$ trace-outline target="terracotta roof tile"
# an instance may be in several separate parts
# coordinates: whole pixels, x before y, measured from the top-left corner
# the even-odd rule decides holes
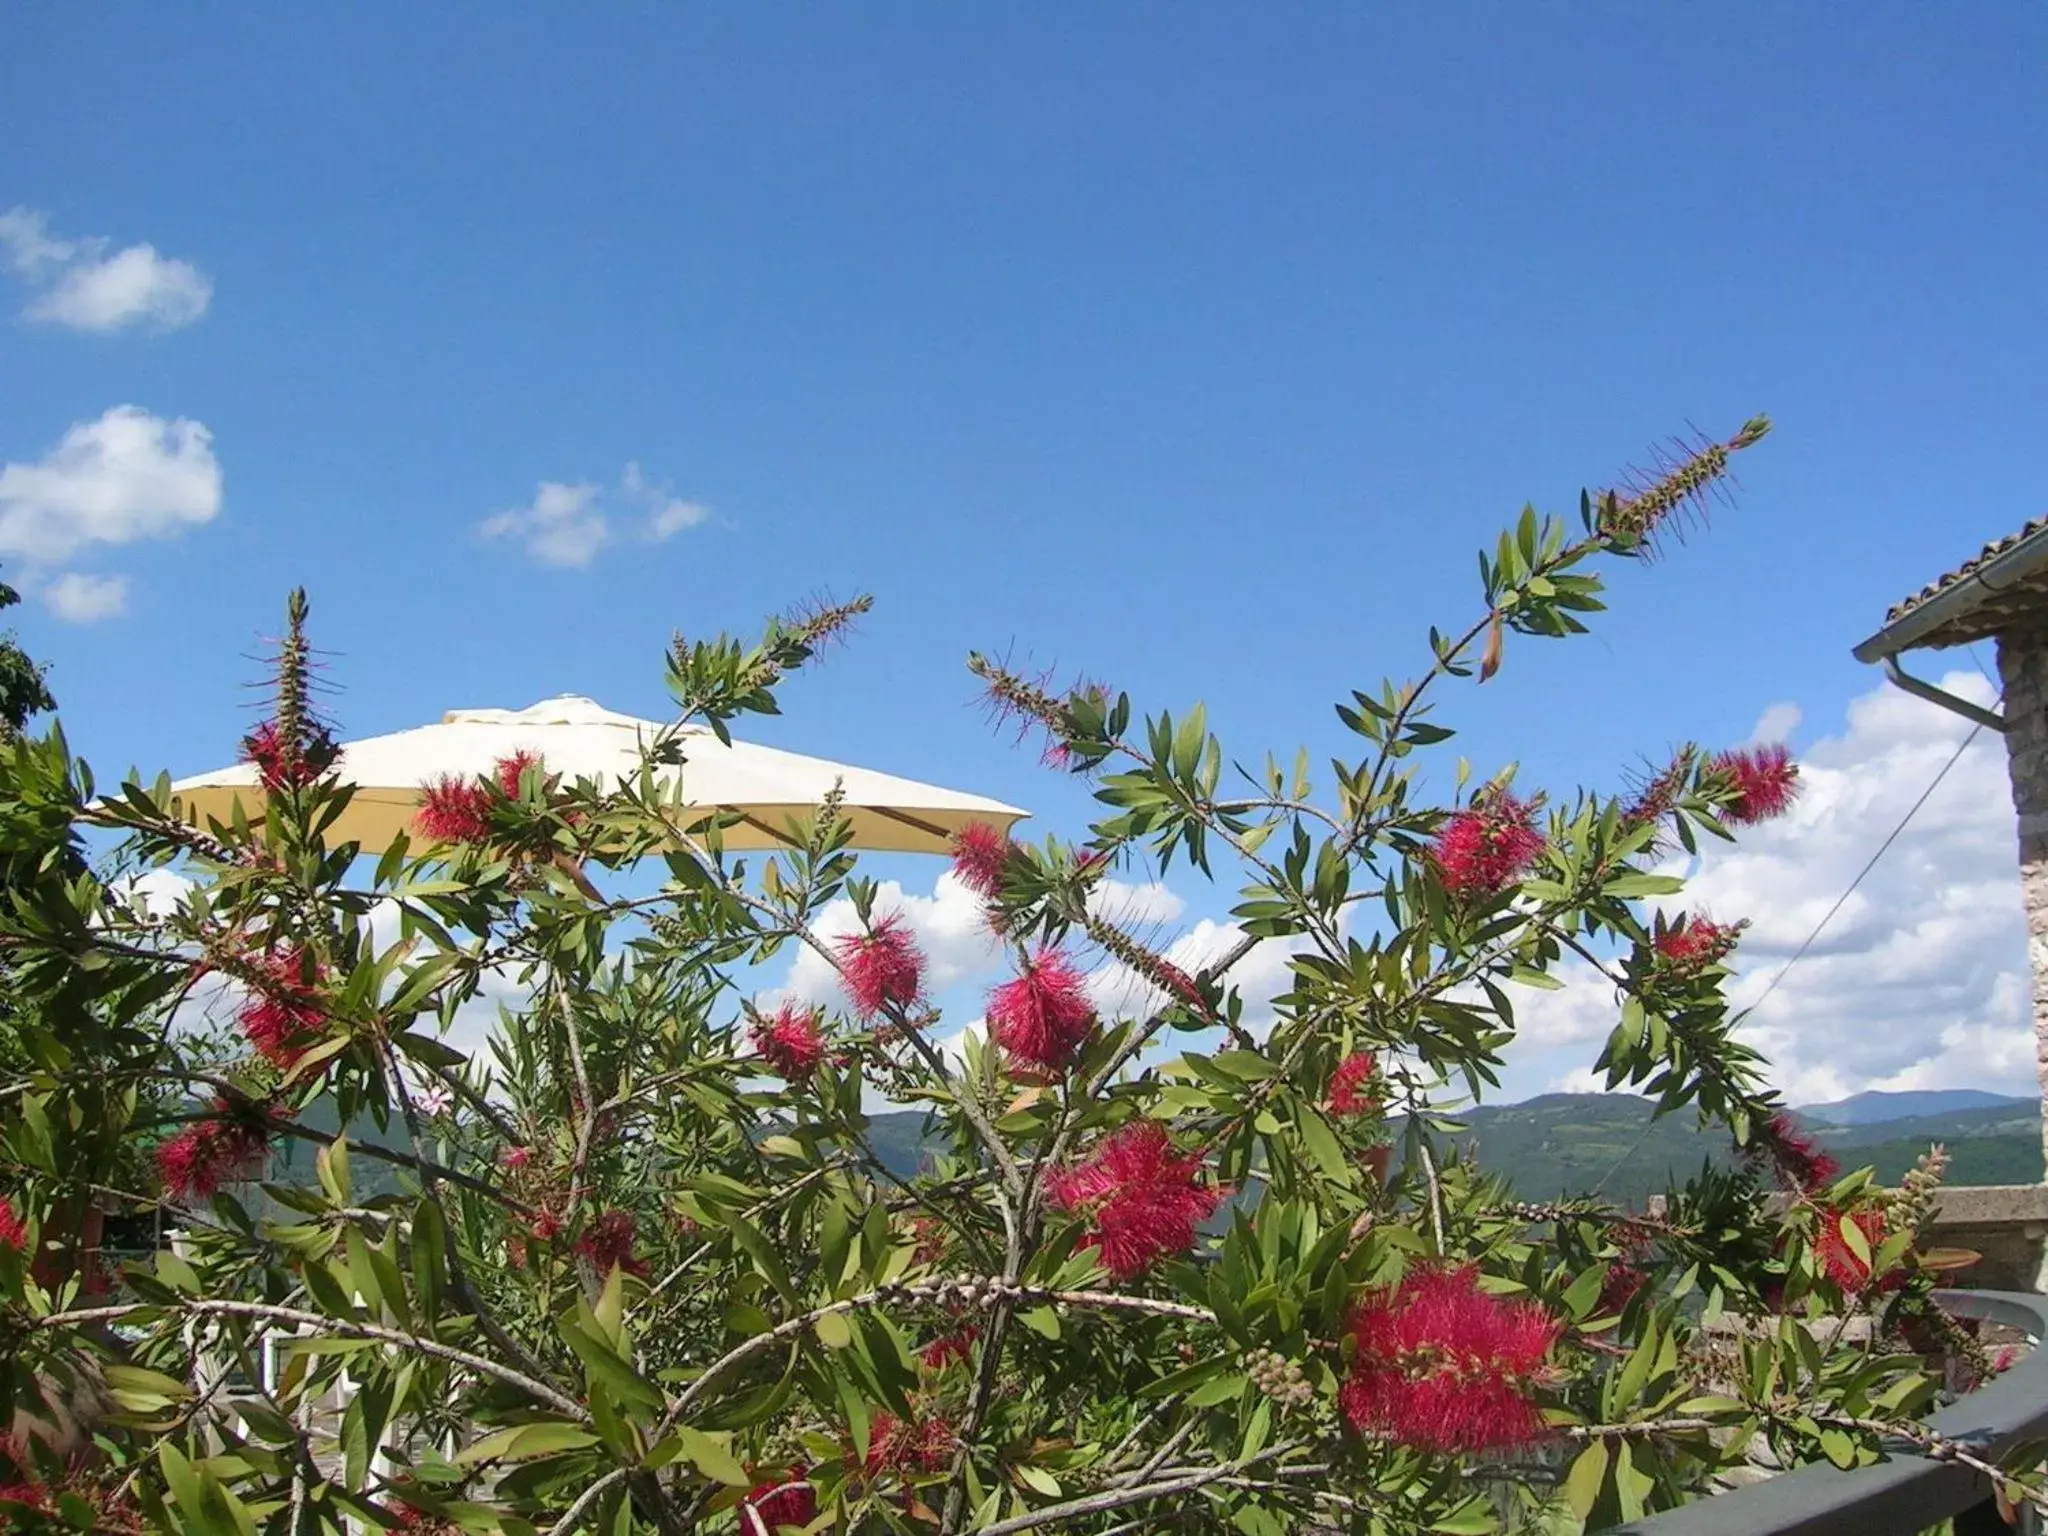
[[[1893,606],[1885,617],[1887,625],[1895,623],[1943,592],[1961,582],[2019,543],[2048,528],[2048,517],[2040,517],[2031,521],[2018,531],[1990,542],[1974,557]]]

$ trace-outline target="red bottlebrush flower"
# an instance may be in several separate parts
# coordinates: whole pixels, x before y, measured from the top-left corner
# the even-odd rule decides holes
[[[1504,792],[1449,816],[1438,832],[1430,854],[1445,888],[1456,896],[1495,895],[1517,880],[1543,852],[1547,842],[1535,825],[1532,805]]]
[[[1109,855],[1103,850],[1083,850],[1076,855],[1075,870],[1077,874],[1087,875],[1105,866]]]
[[[816,1491],[809,1479],[808,1469],[800,1465],[790,1467],[787,1479],[759,1484],[748,1493],[739,1506],[741,1536],[771,1536],[782,1527],[805,1527],[818,1518],[819,1508]]]
[[[885,1007],[907,1008],[917,1000],[921,987],[923,959],[900,914],[893,913],[876,920],[867,932],[847,935],[837,941],[836,954],[847,993],[861,1017],[871,1016]]]
[[[515,1171],[525,1168],[529,1163],[532,1151],[526,1146],[515,1146],[506,1150],[502,1156],[502,1164],[505,1168]]]
[[[1808,1193],[1833,1181],[1840,1172],[1837,1161],[1820,1149],[1812,1138],[1800,1130],[1788,1113],[1780,1112],[1762,1127],[1752,1147],[1770,1160],[1783,1183],[1793,1192]]]
[[[1175,1156],[1165,1127],[1154,1120],[1138,1120],[1123,1126],[1102,1141],[1090,1160],[1076,1168],[1056,1170],[1047,1180],[1047,1196],[1056,1207],[1085,1216],[1093,1227],[1086,1242],[1097,1249],[1106,1268],[1120,1281],[1136,1276],[1161,1257],[1186,1252],[1195,1244],[1198,1225],[1218,1206],[1225,1192],[1203,1181],[1201,1155]]]
[[[317,961],[294,950],[264,956],[257,964],[268,980],[252,989],[237,1015],[246,1038],[268,1062],[287,1072],[310,1046],[326,1020],[311,990],[321,980]]]
[[[317,726],[309,727],[295,754],[274,720],[265,720],[241,741],[241,758],[256,767],[260,783],[268,793],[284,793],[312,783],[330,768],[338,754],[338,749],[325,729]]]
[[[249,1176],[260,1164],[269,1146],[266,1132],[248,1113],[216,1098],[213,1117],[192,1122],[161,1144],[157,1153],[157,1167],[167,1189],[182,1199],[208,1201],[226,1184]]]
[[[1618,1314],[1647,1282],[1648,1276],[1645,1271],[1624,1260],[1616,1260],[1610,1264],[1595,1310],[1601,1314]]]
[[[528,1230],[532,1237],[541,1242],[552,1242],[559,1234],[561,1227],[561,1219],[549,1211],[540,1211],[528,1224]]]
[[[948,1246],[949,1232],[944,1223],[936,1218],[920,1215],[912,1218],[910,1225],[915,1245],[913,1261],[917,1266],[926,1267],[936,1264],[944,1258]]]
[[[784,1005],[772,1019],[756,1020],[751,1035],[753,1047],[778,1076],[791,1083],[808,1080],[824,1060],[826,1053],[818,1012],[789,1003]]]
[[[920,1360],[927,1369],[939,1370],[956,1361],[964,1361],[970,1357],[973,1345],[981,1335],[980,1327],[969,1324],[961,1327],[928,1343],[920,1352]]]
[[[870,1479],[884,1472],[932,1474],[947,1468],[958,1444],[958,1435],[951,1424],[939,1413],[905,1421],[886,1411],[876,1415],[869,1426],[869,1450],[863,1470]]]
[[[1660,822],[1673,809],[1691,773],[1696,757],[1695,749],[1687,748],[1679,753],[1670,763],[1643,782],[1631,801],[1622,809],[1619,825],[1625,832],[1646,824]],[[1651,847],[1657,847],[1657,840],[1653,839]]]
[[[516,799],[519,795],[522,776],[528,768],[544,768],[544,761],[540,753],[524,750],[520,750],[507,757],[498,760],[494,766],[493,777],[498,787],[508,799]]]
[[[389,1511],[395,1523],[388,1529],[408,1536],[459,1536],[460,1527],[435,1512],[405,1502],[395,1502]]]
[[[1356,1429],[1388,1435],[1402,1444],[1446,1455],[1525,1446],[1543,1434],[1543,1418],[1532,1393],[1544,1377],[1548,1354],[1562,1331],[1562,1322],[1537,1303],[1494,1296],[1479,1289],[1477,1268],[1424,1268],[1366,1298],[1354,1311],[1349,1328],[1357,1346],[1352,1374],[1341,1391],[1340,1405]]]
[[[1741,932],[1741,924],[1719,924],[1698,915],[1682,915],[1674,924],[1658,933],[1653,942],[1657,955],[1679,973],[1694,974],[1722,961],[1735,947]]]
[[[10,1200],[0,1195],[0,1246],[19,1253],[25,1248],[28,1234],[26,1224],[17,1214]]]
[[[1380,1106],[1380,1081],[1376,1054],[1361,1051],[1353,1053],[1340,1062],[1332,1076],[1327,1107],[1332,1114],[1348,1117],[1376,1112]]]
[[[1011,1055],[1028,1064],[1052,1070],[1065,1069],[1093,1024],[1096,1015],[1082,976],[1067,957],[1043,948],[1024,967],[1021,976],[992,990],[986,1011],[990,1033]]]
[[[41,1516],[52,1517],[56,1515],[56,1508],[50,1501],[48,1491],[37,1481],[19,1481],[0,1484],[0,1505],[12,1504],[24,1507]]]
[[[1785,744],[1775,743],[1724,752],[1714,759],[1712,768],[1732,781],[1736,795],[1720,809],[1723,819],[1741,825],[1751,825],[1776,817],[1788,809],[1797,797],[1799,770]]]
[[[478,845],[487,844],[493,835],[490,822],[491,792],[481,781],[444,775],[423,785],[421,802],[413,818],[414,829],[426,838],[439,843]]]
[[[1831,1207],[1821,1207],[1814,1251],[1825,1275],[1847,1295],[1855,1296],[1873,1288],[1881,1292],[1897,1289],[1905,1283],[1905,1269],[1896,1266],[1874,1277],[1869,1263],[1853,1251],[1841,1230],[1844,1216],[1861,1232],[1873,1261],[1888,1232],[1884,1212],[1875,1206],[1865,1206],[1847,1213]]]
[[[589,1262],[600,1275],[608,1275],[612,1269],[619,1268],[644,1279],[648,1272],[647,1265],[634,1257],[632,1250],[637,1231],[637,1222],[632,1213],[616,1209],[604,1212],[588,1225],[575,1244],[575,1251]]]
[[[1011,839],[992,824],[977,821],[969,823],[950,838],[953,855],[952,872],[967,886],[985,898],[994,899],[1002,894],[1006,867],[1013,851]]]

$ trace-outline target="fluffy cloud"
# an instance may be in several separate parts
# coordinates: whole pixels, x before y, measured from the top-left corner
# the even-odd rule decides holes
[[[67,571],[52,580],[41,592],[42,599],[55,616],[67,622],[90,623],[118,616],[125,612],[130,580],[124,576],[96,576]]]
[[[609,521],[598,508],[600,492],[596,485],[541,482],[531,505],[495,514],[479,523],[478,532],[487,539],[511,538],[524,544],[530,556],[543,565],[571,568],[587,568],[610,538]]]
[[[925,958],[925,989],[935,997],[951,988],[993,974],[1002,961],[1002,946],[986,925],[981,898],[949,871],[940,874],[930,896],[907,893],[898,881],[879,883],[873,909],[876,918],[895,914],[914,937]],[[842,1001],[838,972],[825,958],[807,946],[799,950],[783,983],[758,995],[756,1005],[769,1010],[788,1000],[824,1006]],[[823,907],[812,927],[826,945],[861,930],[852,901],[842,898]]]
[[[1703,847],[1684,900],[1721,921],[1749,919],[1730,996],[1736,1008],[1751,1008],[1744,1036],[1770,1058],[1774,1079],[1794,1102],[1816,1102],[1871,1088],[1977,1086],[2026,1093],[2034,1084],[2030,981],[2017,870],[2016,834],[2002,741],[1989,731],[1977,735],[1907,827],[1789,972],[1786,965],[1969,733],[1967,722],[1884,684],[1852,701],[1843,730],[1802,752],[1802,794],[1786,817],[1744,833],[1737,844]],[[1520,994],[1527,1047],[1591,1049],[1616,1017],[1612,991],[1581,965],[1563,992]],[[1993,702],[1992,686],[1973,671],[1950,673],[1940,686],[1979,703]],[[1557,1088],[1586,1086],[1581,1062],[1553,1062],[1544,1081]],[[1758,740],[1796,725],[1797,712],[1778,704],[1758,723]]]
[[[22,312],[25,318],[90,332],[111,332],[136,324],[167,332],[197,320],[207,310],[213,290],[211,281],[190,262],[164,256],[145,242],[109,252],[110,241],[97,237],[65,239],[51,235],[45,215],[20,207],[0,215],[0,248],[8,265],[33,291]]]
[[[703,504],[676,497],[665,483],[658,485],[645,479],[638,462],[628,462],[621,479],[621,493],[624,499],[642,509],[644,516],[644,536],[653,542],[662,542],[705,521],[711,513]]]
[[[645,542],[662,542],[707,520],[709,508],[674,496],[668,486],[648,481],[637,462],[626,464],[614,496],[595,483],[541,482],[530,505],[490,515],[477,525],[478,534],[487,539],[511,539],[525,546],[530,557],[545,566],[587,569],[602,551],[628,537]],[[627,515],[623,521],[606,509],[612,500],[620,504]]]
[[[222,502],[222,473],[206,426],[186,419],[166,420],[131,404],[112,408],[98,419],[73,425],[45,456],[32,462],[10,462],[0,468],[0,554],[36,565],[63,561],[92,544],[121,545],[145,539],[169,537],[216,517]]]

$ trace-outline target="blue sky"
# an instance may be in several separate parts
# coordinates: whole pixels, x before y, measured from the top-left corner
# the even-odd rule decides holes
[[[215,511],[93,523],[102,536],[0,550],[28,648],[51,661],[68,731],[96,764],[195,771],[224,761],[243,722],[249,650],[304,581],[352,735],[570,690],[652,714],[667,633],[737,627],[818,590],[875,592],[876,615],[759,738],[1004,797],[1071,832],[1087,800],[987,730],[960,661],[969,647],[1015,651],[1110,678],[1151,708],[1204,699],[1232,749],[1340,748],[1329,700],[1414,665],[1426,626],[1474,611],[1474,550],[1528,499],[1559,510],[1688,423],[1719,434],[1764,409],[1779,432],[1743,461],[1741,505],[1665,565],[1622,573],[1597,639],[1514,648],[1501,681],[1456,703],[1464,751],[1556,785],[1599,780],[1679,740],[1740,741],[1773,703],[1799,706],[1795,743],[1854,736],[1844,712],[1877,681],[1847,655],[1896,598],[2040,510],[2048,10],[2039,6],[1293,7],[1277,19],[1222,7],[505,10],[34,9],[13,17],[0,75],[9,121],[0,196],[69,253],[0,270],[0,461],[25,474],[115,406],[203,425],[222,488]],[[581,567],[546,564],[480,524],[533,504],[540,484],[586,485],[613,538]],[[166,288],[150,313],[58,302],[67,271],[149,244]],[[647,519],[674,501],[707,515],[656,543]]]

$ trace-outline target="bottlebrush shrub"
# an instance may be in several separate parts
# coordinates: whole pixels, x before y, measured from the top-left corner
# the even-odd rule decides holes
[[[1798,766],[1785,756],[1687,747],[1632,784],[1571,790],[1437,768],[1458,685],[1502,686],[1526,640],[1576,635],[1601,607],[1601,562],[1638,556],[1712,493],[1763,422],[1582,504],[1577,524],[1528,512],[1484,555],[1475,613],[1434,636],[1418,677],[1359,688],[1337,710],[1357,747],[1327,786],[1300,765],[1235,779],[1200,710],[1147,716],[1098,683],[1070,689],[973,657],[997,709],[1092,787],[1101,815],[1074,843],[963,831],[951,849],[1012,958],[978,1006],[989,1040],[940,1019],[916,933],[858,874],[837,803],[770,856],[723,851],[719,819],[642,779],[612,789],[539,771],[434,787],[438,805],[487,807],[478,836],[337,847],[333,739],[306,708],[304,600],[294,598],[274,717],[257,737],[275,783],[264,818],[187,827],[161,781],[99,796],[57,733],[0,743],[0,957],[20,1069],[0,1085],[0,1356],[15,1405],[98,1381],[97,1458],[0,1468],[0,1483],[75,1488],[153,1529],[745,1532],[1300,1531],[1465,1531],[1610,1522],[1689,1499],[1755,1444],[1783,1460],[1866,1461],[1935,1391],[1897,1338],[1955,1337],[1914,1257],[1937,1166],[1896,1197],[1832,1168],[1765,1085],[1764,1063],[1735,1034],[1722,989],[1744,914],[1688,915],[1669,857],[1793,804]],[[1745,1157],[1680,1189],[1655,1218],[1586,1200],[1531,1206],[1457,1156],[1441,1113],[1495,1076],[1524,998],[1572,964],[1599,967],[1619,999],[1598,1065],[1609,1083],[1723,1125]],[[679,718],[711,726],[778,708],[781,685],[866,607],[858,602],[775,621],[758,642],[675,640],[665,663]],[[1203,961],[1116,926],[1090,898],[1108,871],[1148,860],[1233,884],[1239,940]],[[111,1189],[132,1213],[165,1207],[186,1237],[88,1302],[80,1264],[48,1263],[83,1192]],[[87,834],[125,834],[124,869],[173,867],[195,883],[173,912],[141,913],[83,859]],[[779,1010],[747,995],[799,946],[839,968],[841,995]],[[924,1157],[914,1175],[882,1163],[868,1119],[877,1095],[926,1112]],[[1292,950],[1292,981],[1266,1022],[1247,1011],[1233,969],[1262,940]],[[220,986],[248,1027],[171,1028]],[[1874,1317],[1872,1349],[1808,1322],[1849,1311]],[[465,1053],[449,1025],[496,1007],[489,1046]],[[653,742],[649,767],[691,774],[673,743]],[[347,1377],[346,1413],[308,1419]],[[240,1181],[268,1149],[267,1193]]]

